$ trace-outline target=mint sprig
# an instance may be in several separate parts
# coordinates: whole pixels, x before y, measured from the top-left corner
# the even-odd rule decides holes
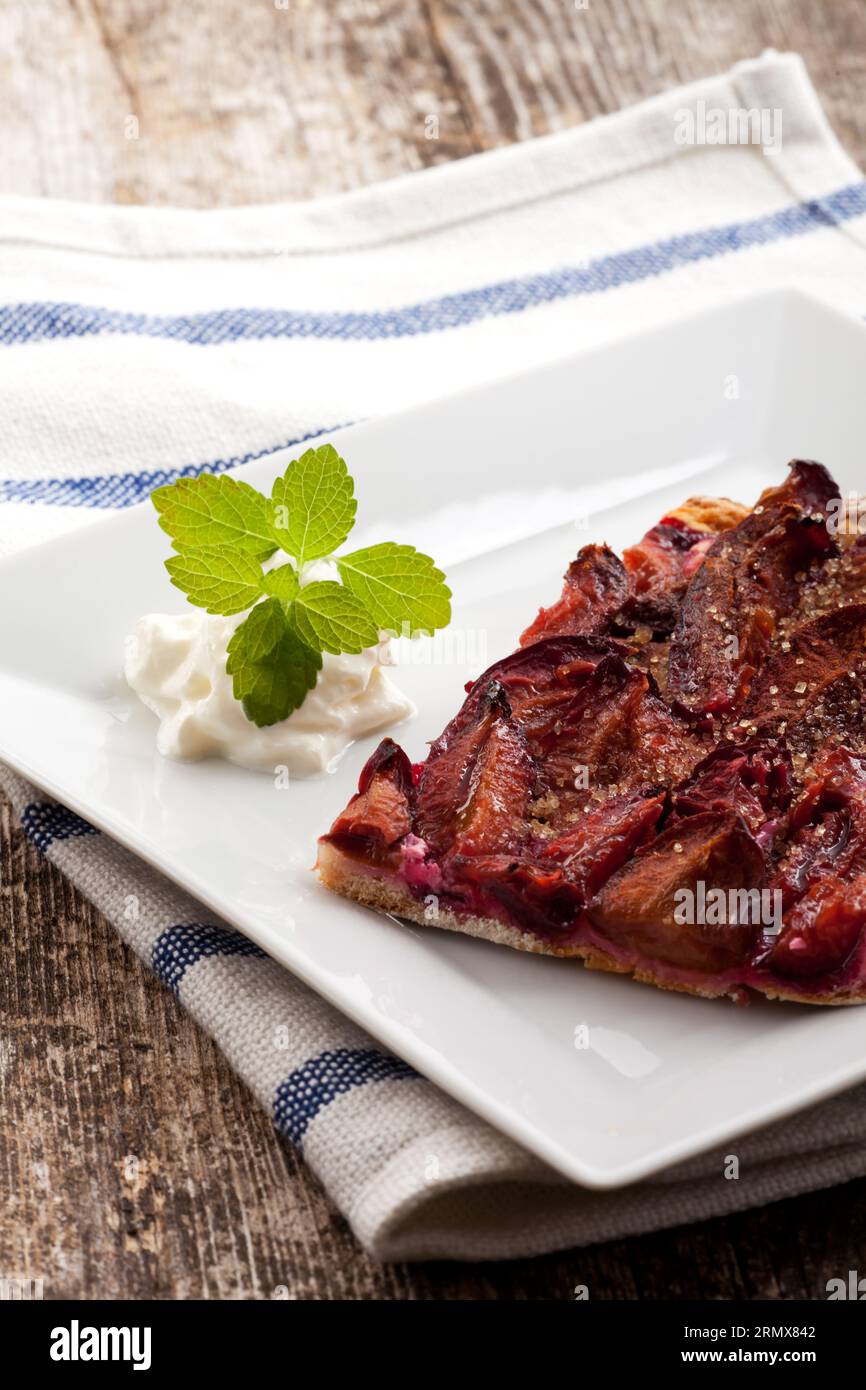
[[[247,717],[260,728],[279,722],[300,706],[316,683],[324,653],[357,653],[377,643],[381,632],[413,636],[446,626],[450,620],[450,591],[433,561],[410,546],[386,542],[342,555],[334,555],[353,529],[357,507],[353,482],[344,461],[330,443],[294,459],[273,485],[270,499],[239,479],[206,475],[157,489],[151,497],[175,552],[165,563],[172,581],[192,604],[213,614],[232,616],[251,609],[228,643],[226,668]],[[332,559],[339,579],[304,576],[305,565]],[[290,558],[267,571],[262,567],[280,549]]]

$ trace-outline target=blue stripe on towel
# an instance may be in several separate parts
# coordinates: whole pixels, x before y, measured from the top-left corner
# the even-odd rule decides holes
[[[465,326],[482,318],[511,314],[573,296],[595,294],[660,275],[686,265],[838,225],[866,213],[866,180],[817,199],[795,204],[772,214],[683,234],[553,271],[519,277],[389,310],[346,312],[237,307],[182,315],[154,315],[73,303],[27,302],[0,307],[0,344],[15,345],[46,340],[107,335],[129,335],[170,340],[196,346],[279,338],[366,341],[408,337]]]
[[[121,508],[130,506],[147,499],[154,489],[174,482],[180,477],[196,477],[203,473],[219,474],[227,470],[271,455],[325,435],[346,426],[338,424],[320,428],[292,439],[240,455],[177,468],[70,478],[0,479],[0,501],[73,507]]]
[[[152,947],[152,968],[161,981],[176,993],[187,970],[204,957],[223,956],[265,957],[266,953],[251,940],[235,930],[208,924],[176,924],[162,932]]]
[[[371,1048],[341,1048],[323,1052],[311,1058],[291,1074],[277,1089],[273,1107],[274,1122],[277,1128],[296,1145],[301,1143],[308,1127],[317,1114],[337,1097],[357,1087],[372,1082],[418,1078],[415,1070],[397,1057]]]
[[[98,830],[68,808],[55,803],[31,803],[24,808],[20,817],[22,827],[26,836],[40,851],[46,852],[53,843],[75,837],[98,834]]]

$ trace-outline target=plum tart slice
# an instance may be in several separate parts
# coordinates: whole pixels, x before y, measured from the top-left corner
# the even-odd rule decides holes
[[[797,460],[780,486],[766,490],[751,510],[723,499],[694,498],[667,515],[620,558],[605,545],[586,545],[567,569],[561,596],[525,629],[518,648],[480,676],[422,764],[413,766],[398,745],[386,737],[363,768],[357,793],[319,842],[318,871],[327,888],[405,919],[455,930],[532,952],[569,957],[667,989],[745,1000],[750,993],[817,1004],[866,1002],[866,541],[840,527],[839,489],[821,464]]]

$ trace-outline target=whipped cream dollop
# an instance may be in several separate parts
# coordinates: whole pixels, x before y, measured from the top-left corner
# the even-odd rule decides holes
[[[261,728],[249,721],[232,692],[231,678],[225,673],[226,647],[243,615],[227,619],[192,610],[178,615],[150,614],[141,618],[126,642],[125,679],[147,707],[160,719],[156,745],[162,754],[182,760],[218,755],[247,768],[272,772],[286,766],[290,775],[309,776],[325,772],[355,739],[402,720],[416,711],[410,700],[402,694],[382,668],[388,657],[387,642],[356,655],[324,655],[318,681],[299,708],[278,724]]]

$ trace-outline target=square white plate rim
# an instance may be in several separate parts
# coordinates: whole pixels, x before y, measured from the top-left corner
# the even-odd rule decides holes
[[[429,1047],[410,1030],[385,1014],[366,1011],[349,990],[341,991],[305,953],[294,948],[290,938],[246,916],[213,892],[206,881],[190,871],[179,871],[169,857],[104,808],[90,802],[44,768],[34,765],[10,746],[5,722],[0,723],[0,758],[28,780],[117,841],[241,931],[296,976],[437,1085],[569,1179],[585,1187],[600,1190],[615,1189],[649,1176],[728,1140],[775,1121],[840,1092],[866,1077],[866,1054],[830,1070],[803,1089],[794,1100],[770,1107],[763,1102],[745,1110],[735,1122],[721,1121],[653,1150],[650,1154],[603,1169],[576,1156],[512,1108],[501,1103],[461,1073],[451,1061]],[[633,333],[605,339],[601,350],[652,339],[669,327],[688,327],[718,315],[764,307],[770,310],[795,302],[849,327],[853,324],[866,331],[858,319],[794,287],[743,295],[723,305],[698,309]],[[564,362],[578,364],[600,349],[588,347],[537,366],[505,375],[480,387],[472,387],[389,414],[387,423],[410,422],[429,411],[513,382],[529,383]],[[96,528],[116,526],[125,516],[148,509],[147,500],[121,514],[95,519],[79,530],[38,545],[39,556],[50,563],[52,552],[63,552],[76,540],[84,543]],[[381,417],[331,432],[327,438],[339,445],[357,431],[383,422]],[[19,556],[15,554],[0,560],[0,588],[13,577]]]

